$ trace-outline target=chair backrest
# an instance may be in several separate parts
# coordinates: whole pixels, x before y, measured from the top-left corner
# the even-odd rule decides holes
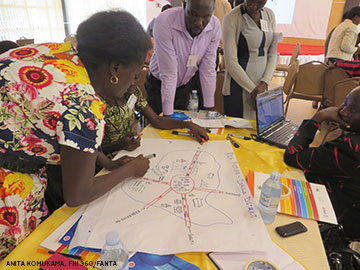
[[[334,85],[333,98],[333,106],[340,106],[344,101],[349,92],[353,89],[358,86],[360,86],[360,77],[354,77],[352,78],[346,79],[338,82]]]
[[[323,97],[324,83],[324,75],[327,68],[327,65],[319,61],[312,61],[299,66],[299,71],[294,85],[294,89],[293,94],[301,94],[302,96],[301,98],[312,100],[318,100]]]
[[[290,64],[294,63],[297,59],[300,51],[300,43],[297,43],[294,48],[292,54],[291,58],[290,59]]]
[[[299,62],[297,59],[294,63],[290,64],[289,68],[283,87],[283,92],[288,96],[295,82],[299,68]]]
[[[326,70],[324,76],[324,87],[323,100],[322,102],[325,107],[330,106],[333,104],[334,85],[338,82],[351,77],[341,68],[337,67],[334,68]]]
[[[222,114],[224,114],[224,105],[222,91],[224,79],[225,71],[218,71],[217,73],[216,82],[215,101],[215,110]]]

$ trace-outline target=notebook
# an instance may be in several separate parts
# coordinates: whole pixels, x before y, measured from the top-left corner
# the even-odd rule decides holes
[[[281,148],[286,148],[296,132],[299,127],[293,124],[288,120],[285,120],[284,114],[283,99],[283,94],[282,87],[277,87],[277,88],[267,91],[258,95],[256,99],[257,130],[258,139]]]

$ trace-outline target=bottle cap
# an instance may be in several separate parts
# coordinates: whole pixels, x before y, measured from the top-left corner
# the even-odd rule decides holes
[[[119,238],[119,234],[115,231],[111,231],[106,234],[106,243],[111,246],[117,245],[120,241]]]
[[[279,270],[277,267],[268,261],[263,260],[261,259],[257,259],[259,260],[254,260],[249,262],[246,267],[245,270]]]
[[[271,174],[270,178],[275,180],[276,179],[280,179],[281,175],[279,172],[275,171],[274,170]]]

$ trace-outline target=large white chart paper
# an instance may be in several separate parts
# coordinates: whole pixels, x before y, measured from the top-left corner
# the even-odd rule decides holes
[[[130,154],[135,156],[141,153],[145,155],[156,153],[156,157],[150,160],[150,168],[143,178],[129,179],[112,189],[109,193],[88,205],[79,224],[71,247],[79,245],[96,248],[101,248],[104,244],[106,232],[114,230],[119,232],[120,238],[125,244],[129,251],[139,251],[160,254],[169,254],[194,251],[212,251],[231,252],[255,250],[265,251],[264,243],[270,239],[254,203],[253,199],[236,159],[230,143],[226,141],[209,141],[202,145],[195,141],[152,139],[143,139],[140,148]],[[118,155],[129,154],[125,152]]]

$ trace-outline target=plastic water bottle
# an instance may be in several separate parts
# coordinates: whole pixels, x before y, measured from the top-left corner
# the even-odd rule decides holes
[[[120,241],[118,233],[114,231],[106,233],[106,242],[103,248],[101,253],[102,269],[107,270],[128,270],[128,259],[129,255],[127,250],[123,243]]]
[[[280,173],[273,171],[270,176],[264,183],[261,190],[261,194],[258,205],[258,209],[260,213],[265,224],[270,224],[274,221],[277,211],[282,191],[282,185],[280,181]]]
[[[192,90],[192,91],[190,95],[189,103],[188,107],[189,115],[191,118],[196,118],[198,110],[198,106],[199,102],[197,92],[197,90]]]

